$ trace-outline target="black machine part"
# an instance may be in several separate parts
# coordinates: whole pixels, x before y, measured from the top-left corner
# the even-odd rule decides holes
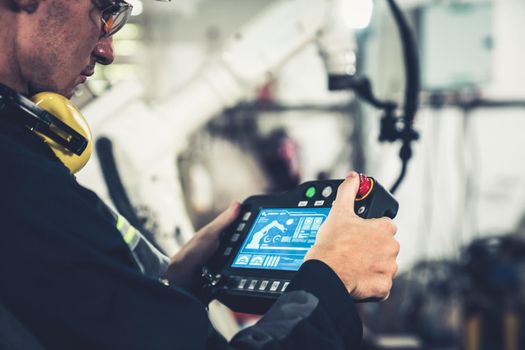
[[[306,182],[289,191],[278,194],[251,196],[242,203],[239,218],[222,233],[220,247],[217,252],[202,270],[202,297],[206,303],[215,298],[235,311],[256,314],[262,314],[266,312],[280,295],[285,291],[296,273],[296,270],[289,270],[265,268],[244,268],[232,267],[237,255],[247,240],[259,214],[264,209],[289,209],[320,210],[329,211],[335,199],[337,189],[344,180],[327,180]],[[361,174],[361,185],[354,207],[355,213],[363,218],[396,217],[399,205],[395,198],[374,179]],[[370,299],[360,301],[379,301]]]
[[[404,102],[401,115],[397,116],[398,103],[391,101],[383,101],[377,98],[373,91],[372,84],[368,78],[356,76],[352,74],[342,75],[330,74],[328,78],[329,90],[335,91],[340,90],[352,90],[365,102],[384,112],[381,120],[379,142],[392,142],[401,141],[401,147],[399,155],[401,162],[401,171],[399,177],[390,189],[392,193],[396,192],[406,175],[408,163],[412,157],[412,143],[419,139],[419,134],[414,128],[414,121],[419,105],[420,79],[420,69],[419,54],[414,35],[402,11],[395,0],[386,0],[396,23],[401,41],[405,74],[405,83]]]

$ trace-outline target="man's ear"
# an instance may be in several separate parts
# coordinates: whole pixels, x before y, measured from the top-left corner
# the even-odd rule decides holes
[[[28,13],[32,13],[36,11],[41,1],[42,0],[11,0],[14,6],[17,10],[26,12]]]

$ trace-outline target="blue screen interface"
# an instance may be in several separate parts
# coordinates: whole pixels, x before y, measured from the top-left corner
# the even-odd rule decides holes
[[[237,268],[283,270],[298,271],[308,250],[314,244],[318,230],[327,217],[331,208],[264,208],[260,211],[241,248],[234,259],[231,266]]]

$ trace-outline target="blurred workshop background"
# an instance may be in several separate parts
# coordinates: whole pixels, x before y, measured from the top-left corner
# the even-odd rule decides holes
[[[351,168],[375,177],[387,188],[393,187],[401,208],[396,220],[401,251],[399,258],[400,271],[389,302],[360,305],[366,329],[364,346],[368,349],[458,349],[525,350],[525,44],[525,0],[397,0],[408,22],[409,35],[404,34],[385,0],[176,0],[170,3],[129,0],[135,7],[131,22],[113,39],[117,57],[113,65],[98,68],[96,75],[73,98],[87,117],[97,139],[95,159],[78,176],[80,182],[93,189],[137,225],[144,228],[164,251],[171,254],[197,230],[235,199],[241,201],[252,194],[284,191],[308,180],[344,177]],[[232,314],[217,304],[213,309],[216,326],[227,335],[252,318]]]

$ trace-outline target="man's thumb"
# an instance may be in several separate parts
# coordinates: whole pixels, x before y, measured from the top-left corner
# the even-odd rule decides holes
[[[344,210],[346,213],[355,215],[354,208],[354,204],[360,185],[360,178],[359,174],[353,171],[354,172],[349,173],[343,183],[339,186],[334,206],[336,208],[339,210]]]

